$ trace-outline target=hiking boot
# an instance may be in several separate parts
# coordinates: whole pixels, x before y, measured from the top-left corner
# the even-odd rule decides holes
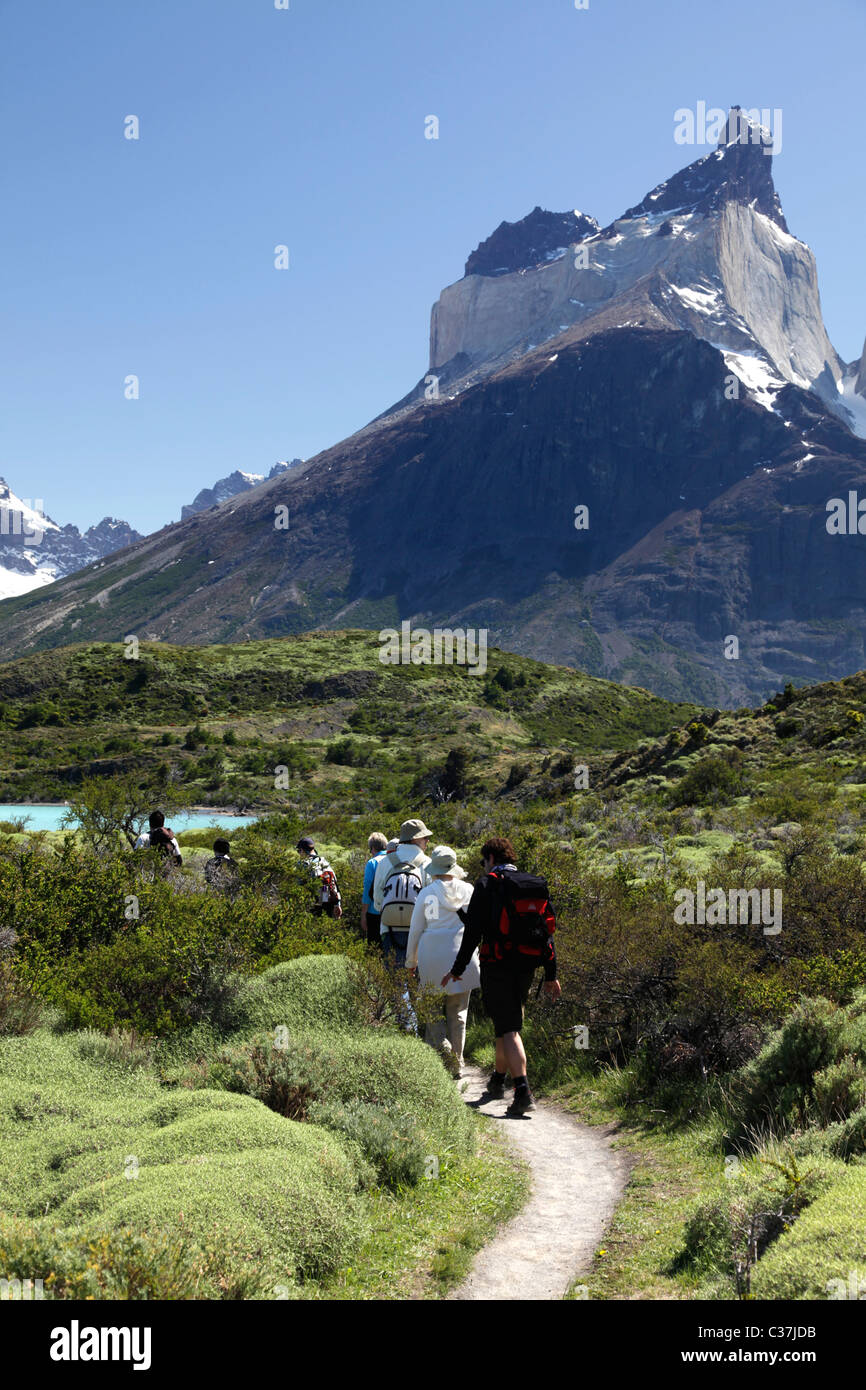
[[[489,1079],[486,1085],[484,1094],[492,1098],[498,1099],[503,1098],[506,1084],[504,1080],[500,1081],[494,1074]]]
[[[535,1100],[531,1092],[527,1086],[515,1091],[514,1097],[506,1111],[506,1116],[513,1117],[518,1117],[535,1108]]]

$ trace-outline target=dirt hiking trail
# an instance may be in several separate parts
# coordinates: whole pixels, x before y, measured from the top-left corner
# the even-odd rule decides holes
[[[476,1257],[470,1275],[448,1297],[453,1300],[561,1300],[579,1274],[587,1268],[628,1181],[630,1163],[625,1154],[613,1149],[605,1132],[580,1124],[566,1113],[541,1100],[525,1118],[507,1119],[504,1114],[514,1092],[507,1089],[504,1099],[479,1101],[489,1074],[467,1065],[458,1086],[468,1104],[498,1121],[514,1149],[530,1166],[531,1193],[523,1208]]]

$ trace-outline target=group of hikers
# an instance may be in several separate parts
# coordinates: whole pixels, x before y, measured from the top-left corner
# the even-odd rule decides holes
[[[426,1024],[425,1041],[440,1051],[457,1079],[461,1076],[471,990],[480,987],[485,1011],[492,1020],[495,1037],[495,1064],[484,1093],[491,1098],[503,1098],[511,1077],[514,1094],[505,1114],[515,1118],[534,1108],[521,1033],[527,999],[536,971],[543,967],[545,991],[552,1000],[560,996],[554,936],[556,922],[545,879],[518,870],[516,852],[508,838],[490,837],[481,847],[481,875],[472,886],[452,847],[438,844],[428,853],[432,833],[419,818],[403,822],[398,836],[389,841],[381,832],[369,836],[362,897],[361,928],[369,945],[380,947],[389,964],[415,973],[421,985],[444,994],[444,1016]],[[343,913],[334,871],[307,836],[296,845],[315,883],[315,909],[337,918]]]
[[[471,993],[478,987],[495,1033],[495,1064],[484,1094],[501,1099],[510,1083],[514,1094],[505,1114],[515,1118],[534,1108],[521,1033],[528,996],[537,969],[543,968],[545,991],[552,1000],[560,997],[554,936],[556,921],[545,879],[517,869],[515,848],[506,837],[490,837],[481,847],[481,874],[472,886],[453,849],[440,844],[427,853],[433,835],[420,818],[405,820],[398,836],[388,841],[380,832],[369,836],[361,908],[361,930],[369,945],[380,948],[389,967],[413,972],[421,986],[443,996],[443,1013],[426,1024],[425,1041],[438,1050],[455,1078],[462,1076],[466,1029]],[[312,913],[338,919],[344,914],[335,871],[307,835],[295,845],[313,889]],[[218,838],[204,870],[207,883],[215,890],[235,893],[240,877],[227,840]],[[149,816],[149,829],[137,838],[135,849],[157,849],[171,864],[183,864],[178,840],[157,810]]]
[[[213,844],[213,855],[204,865],[204,876],[209,887],[233,895],[239,887],[240,875],[237,863],[232,857],[230,844],[225,838],[217,838]],[[152,849],[159,852],[171,867],[182,867],[183,861],[180,848],[174,831],[165,825],[165,815],[158,810],[149,815],[149,828],[138,836],[134,844],[134,850]]]

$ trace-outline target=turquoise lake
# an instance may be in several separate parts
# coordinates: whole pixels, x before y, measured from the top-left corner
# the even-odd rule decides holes
[[[63,805],[0,805],[0,820],[9,821],[28,816],[27,830],[59,830],[67,808]],[[204,828],[214,825],[229,831],[241,829],[254,822],[256,816],[241,816],[210,812],[195,811],[176,814],[169,817],[169,825],[176,831]]]

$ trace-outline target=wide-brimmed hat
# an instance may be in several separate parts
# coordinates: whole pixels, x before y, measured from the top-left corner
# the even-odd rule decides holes
[[[466,871],[457,864],[457,853],[451,848],[441,844],[432,850],[430,862],[427,867],[428,874],[432,877],[451,875],[457,878],[466,878]]]
[[[430,837],[432,834],[421,819],[409,819],[400,826],[400,843],[407,843],[419,838],[425,837]]]

